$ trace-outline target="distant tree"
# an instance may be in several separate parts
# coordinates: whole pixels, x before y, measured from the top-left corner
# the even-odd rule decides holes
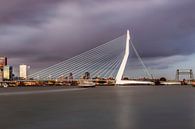
[[[161,76],[160,81],[166,81],[168,80],[164,77],[162,77]]]
[[[89,72],[85,72],[84,80],[85,79],[90,79],[90,73]]]
[[[69,73],[68,79],[71,80],[73,80],[73,74],[71,73]]]
[[[124,77],[123,80],[129,80],[129,78],[128,77]]]

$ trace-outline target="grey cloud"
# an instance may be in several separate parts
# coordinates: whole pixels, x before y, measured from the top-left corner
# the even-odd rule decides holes
[[[174,67],[174,65],[182,62],[186,62],[187,60],[185,56],[177,55],[175,56],[163,57],[159,58],[155,58],[155,57],[145,60],[146,65],[150,68],[153,69],[159,70],[162,69],[167,69],[173,67]]]
[[[130,29],[132,33],[132,39],[134,44],[142,57],[166,57],[176,55],[186,55],[194,53],[195,43],[194,45],[195,35],[195,21],[194,10],[195,1],[191,0],[147,0],[124,0],[120,1],[114,0],[63,0],[39,0],[38,2],[34,2],[34,0],[15,0],[14,1],[1,0],[0,11],[0,42],[1,46],[0,51],[0,55],[5,55],[11,58],[21,58],[36,68],[41,64],[46,63],[48,66],[55,63],[55,62],[64,60],[115,38],[125,33],[126,29]],[[17,61],[13,60],[13,63],[18,63]]]

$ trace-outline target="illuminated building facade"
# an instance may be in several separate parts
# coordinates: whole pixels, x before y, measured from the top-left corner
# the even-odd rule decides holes
[[[27,79],[28,77],[28,66],[26,65],[20,65],[19,68],[19,77],[22,79]]]
[[[12,80],[13,72],[13,67],[8,65],[7,65],[3,67],[3,79],[6,80]]]

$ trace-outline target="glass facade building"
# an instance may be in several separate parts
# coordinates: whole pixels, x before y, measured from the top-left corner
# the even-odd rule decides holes
[[[4,66],[3,69],[3,79],[6,80],[12,80],[13,71],[13,67],[8,65],[6,66]]]

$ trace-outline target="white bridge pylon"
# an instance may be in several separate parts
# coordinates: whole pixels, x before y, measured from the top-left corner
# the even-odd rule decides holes
[[[128,60],[129,54],[129,48],[130,42],[129,44],[130,40],[130,33],[128,29],[127,32],[126,43],[124,56],[121,64],[116,77],[116,84],[122,84],[122,82],[123,84],[122,79],[126,65]]]
[[[131,38],[129,29],[128,31],[127,29],[126,42],[125,47],[125,51],[123,59],[117,74],[116,77],[116,85],[135,84],[147,84],[149,85],[154,84],[153,82],[149,81],[145,81],[129,80],[122,80],[123,78],[124,71],[126,67],[129,55],[129,50]],[[140,60],[146,71],[149,75],[150,77],[150,75],[146,67],[138,54],[133,45],[132,43],[132,46],[133,48],[136,53],[136,54]]]

